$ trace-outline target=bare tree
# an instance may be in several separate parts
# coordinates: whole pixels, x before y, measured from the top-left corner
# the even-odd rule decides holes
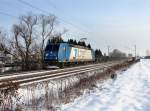
[[[150,51],[148,50],[146,50],[146,56],[150,56]]]
[[[6,43],[7,45],[6,41],[7,43],[6,37],[7,39],[7,35],[3,29],[1,27],[0,32],[0,51],[5,51],[7,48]]]
[[[47,16],[45,15],[40,15],[39,20],[39,24],[40,28],[39,26],[40,31],[40,35],[41,39],[40,46],[41,60],[42,68],[44,65],[44,51],[45,45],[48,39],[52,36],[55,29],[55,27],[57,24],[56,16],[52,15]]]
[[[52,15],[47,16],[45,15],[39,15],[41,16],[34,15],[30,13],[24,16],[21,16],[18,23],[13,25],[12,30],[13,34],[14,35],[9,37],[9,39],[10,40],[5,40],[8,39],[0,30],[0,50],[4,50],[8,52],[13,56],[16,61],[21,63],[23,71],[24,70],[29,70],[31,61],[36,60],[36,62],[38,62],[40,61],[42,68],[44,65],[44,51],[47,41],[51,38],[61,38],[63,34],[67,32],[67,31],[65,28],[62,32],[55,29],[58,23],[56,16]],[[9,42],[7,43],[5,43],[5,41]]]
[[[9,54],[13,56],[13,58],[17,58],[16,59],[19,57],[17,56],[15,50],[13,49],[16,49],[12,46],[14,46],[12,42],[12,38],[10,38],[6,32],[5,32],[3,28],[1,28],[0,31],[0,52],[1,50],[3,54]],[[10,39],[11,39],[11,40],[10,41]]]
[[[30,67],[29,68],[29,63],[31,59],[30,56],[31,58],[32,52],[32,45],[34,42],[35,37],[34,36],[34,29],[37,24],[37,16],[30,14],[26,15],[28,16],[21,16],[19,20],[19,24],[14,24],[13,27],[14,41],[12,41],[12,43],[14,47],[16,50],[16,51],[22,62],[23,68],[24,70],[28,70]]]
[[[59,32],[56,31],[56,27],[58,24],[57,17],[54,15],[47,15],[49,16],[45,15],[40,15],[39,18],[39,22],[38,20],[39,26],[39,28],[38,29],[40,33],[39,36],[40,34],[40,38],[37,39],[41,41],[40,44],[41,61],[42,67],[44,67],[44,52],[45,46],[48,40],[54,37],[63,37],[61,36],[67,32],[66,28],[65,30],[64,28],[62,32],[59,31]]]
[[[126,53],[119,51],[121,50],[115,49],[110,53],[110,57],[115,58],[125,58],[126,57]]]

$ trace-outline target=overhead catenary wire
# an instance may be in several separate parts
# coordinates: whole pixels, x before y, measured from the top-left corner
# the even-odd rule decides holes
[[[0,10],[0,14],[3,15],[15,18],[19,18],[18,17],[8,13],[1,11]]]
[[[0,15],[8,16],[9,17],[13,18],[18,19],[19,17],[5,12],[0,10]]]
[[[57,7],[49,0],[46,1],[55,9],[57,9]]]
[[[60,10],[56,6],[51,0],[47,0],[48,4],[51,5],[52,8],[59,11],[59,12],[61,12],[61,14],[63,14],[62,9]],[[89,34],[89,33],[92,33],[89,31],[89,29],[87,29],[87,26],[84,25],[85,25],[80,23],[80,25],[82,25],[82,27],[79,27],[83,29],[84,28],[85,30],[83,30]],[[75,24],[72,24],[72,25],[75,25]],[[84,27],[82,28],[82,27]],[[65,21],[66,22],[66,21]]]
[[[43,13],[50,14],[50,13],[42,9],[27,2],[23,0],[18,0],[19,2],[30,7],[39,11]],[[86,31],[76,25],[65,20],[59,17],[57,18],[62,21],[62,22],[71,26],[85,33],[86,34],[90,33]]]
[[[81,32],[82,32],[84,37],[88,35],[90,33],[88,32],[87,32],[81,28],[76,25],[64,20],[59,17],[57,17],[60,21],[61,19],[61,22],[67,25],[69,25],[73,27]],[[46,11],[31,4],[23,0],[16,0],[18,1],[25,5],[27,5],[29,7],[39,11],[46,14],[52,14]],[[0,15],[2,15],[10,17],[17,19],[20,17],[10,14],[7,12],[0,10]],[[82,34],[80,32],[80,34],[78,36]],[[85,36],[85,34],[86,34],[86,35]]]

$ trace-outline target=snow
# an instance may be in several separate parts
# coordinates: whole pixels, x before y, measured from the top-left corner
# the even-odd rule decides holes
[[[86,93],[75,100],[74,102],[66,104],[61,106],[62,111],[150,111],[150,60],[144,60],[144,59],[130,67],[129,69],[123,72],[117,72],[118,74],[117,78],[115,80],[111,79],[106,80],[102,82],[97,83],[98,88],[94,88],[96,89],[91,93]]]

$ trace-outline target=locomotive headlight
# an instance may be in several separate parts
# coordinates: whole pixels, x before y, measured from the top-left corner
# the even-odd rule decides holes
[[[47,52],[46,56],[47,58],[49,54]]]

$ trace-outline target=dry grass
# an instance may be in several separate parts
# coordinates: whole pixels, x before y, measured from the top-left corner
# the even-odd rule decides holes
[[[10,111],[14,110],[19,111],[26,110],[29,108],[31,109],[29,110],[35,111],[39,110],[44,109],[48,111],[57,111],[60,107],[63,104],[70,103],[68,102],[75,101],[73,100],[81,95],[82,95],[84,90],[89,90],[89,92],[93,90],[93,89],[97,87],[96,85],[97,81],[102,81],[108,78],[110,78],[110,75],[115,73],[115,71],[120,70],[125,70],[133,63],[131,62],[132,63],[127,63],[113,66],[109,68],[103,70],[96,70],[87,74],[81,74],[79,75],[66,78],[62,78],[57,80],[54,81],[56,82],[48,81],[42,83],[34,84],[31,86],[26,86],[25,88],[27,91],[27,95],[24,95],[27,101],[24,101],[24,103],[21,103],[20,100],[20,95],[18,95],[18,85],[13,83],[14,82],[4,83],[4,85],[8,85],[9,83],[9,86],[5,89],[0,90],[0,111]],[[40,94],[40,98],[36,96],[36,91],[37,87],[39,92],[43,89],[45,90],[44,94]]]

